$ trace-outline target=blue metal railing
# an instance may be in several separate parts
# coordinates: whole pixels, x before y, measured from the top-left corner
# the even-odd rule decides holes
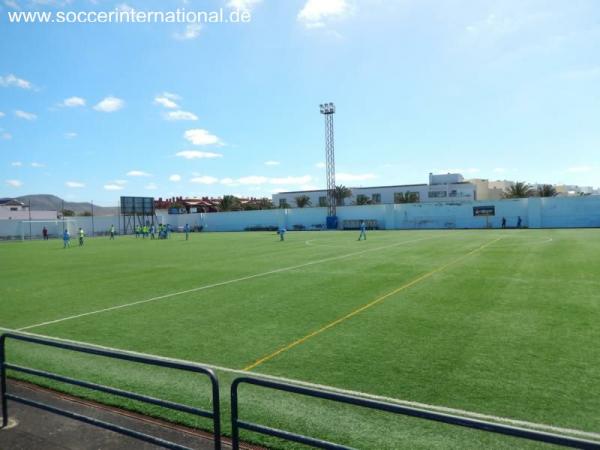
[[[231,386],[231,403],[232,445],[234,450],[239,449],[239,430],[243,429],[265,435],[324,449],[348,449],[349,447],[326,441],[254,423],[239,420],[238,391],[240,384],[249,384],[310,397],[358,406],[375,410],[384,411],[459,426],[542,442],[580,449],[600,449],[600,442],[596,442],[505,425],[448,414],[433,412],[412,407],[366,399],[358,397],[261,379],[248,377],[241,377],[234,380]]]
[[[7,369],[118,396],[211,419],[213,423],[214,446],[216,450],[221,449],[220,412],[219,387],[217,378],[212,370],[192,363],[177,362],[120,351],[100,349],[94,347],[42,338],[11,333],[7,333],[0,336],[0,399],[2,415],[2,427],[6,427],[8,423],[8,408],[7,399],[14,401],[119,433],[168,448],[178,450],[191,450],[190,448],[143,433],[83,415],[52,406],[7,392],[6,373]],[[20,341],[115,359],[190,372],[199,373],[207,376],[211,382],[212,398],[212,410],[208,411],[185,405],[131,392],[63,376],[6,362],[6,342],[9,338]]]

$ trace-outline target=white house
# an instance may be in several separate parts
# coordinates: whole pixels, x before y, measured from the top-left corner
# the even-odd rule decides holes
[[[429,174],[429,184],[420,184],[366,187],[351,187],[352,196],[344,200],[344,205],[349,205],[360,203],[365,200],[372,204],[388,204],[401,203],[401,198],[408,193],[413,195],[420,202],[442,202],[471,201],[477,199],[476,185],[465,181],[461,174],[449,174],[439,175]],[[317,190],[282,192],[272,195],[272,201],[275,206],[290,205],[296,207],[296,197],[307,195],[310,199],[311,206],[327,206],[327,190]]]
[[[29,211],[29,207],[25,203],[13,198],[0,198],[0,220],[55,220],[57,217],[57,211],[53,211],[35,210]]]

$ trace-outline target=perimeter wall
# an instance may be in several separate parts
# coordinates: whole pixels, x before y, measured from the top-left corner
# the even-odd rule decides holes
[[[536,198],[487,201],[374,205],[341,207],[337,209],[340,226],[347,220],[376,220],[380,229],[428,229],[451,228],[500,228],[502,219],[506,218],[508,227],[515,227],[519,216],[523,227],[544,228],[600,227],[600,195],[569,198]],[[299,226],[309,229],[324,228],[327,214],[327,208],[295,208],[270,210],[158,216],[159,222],[171,224],[174,228],[183,227],[187,222],[191,227],[202,226],[207,232],[222,231],[242,231],[249,227],[284,227],[290,231]],[[68,227],[71,232],[82,226],[88,235],[106,233],[112,224],[119,230],[119,216],[99,216],[93,218],[93,228],[91,217],[79,217],[69,218]],[[0,238],[21,238],[22,234],[29,236],[29,224],[14,220],[0,220]],[[62,231],[62,221],[55,226],[50,223],[31,223],[31,233],[32,237],[40,237],[43,226],[47,226],[51,234]],[[475,217],[472,209],[478,206],[495,206],[495,217]]]

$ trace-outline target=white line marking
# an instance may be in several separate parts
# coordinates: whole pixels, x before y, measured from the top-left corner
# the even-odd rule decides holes
[[[298,265],[281,268],[265,272],[225,281],[202,286],[138,301],[79,314],[18,328],[17,331],[22,331],[53,324],[88,316],[116,310],[169,298],[177,296],[200,291],[248,280],[267,276],[326,262],[347,258],[374,251],[385,250],[394,247],[411,243],[438,238],[445,235],[437,235],[439,236],[428,237],[405,241],[380,247],[371,248],[360,251],[338,256],[312,261]]]
[[[467,417],[524,427],[536,430],[552,432],[600,440],[600,433],[586,431],[544,424],[474,412],[466,410],[399,399],[391,397],[371,394],[358,391],[345,389],[288,378],[276,376],[255,372],[249,373],[245,371],[216,365],[174,358],[160,356],[139,352],[77,341],[33,333],[24,332],[0,327],[0,331],[9,332],[74,344],[110,351],[123,352],[144,357],[149,357],[164,361],[179,363],[190,363],[197,364],[210,369],[243,376],[250,376],[328,391],[408,406],[431,411],[461,415]]]

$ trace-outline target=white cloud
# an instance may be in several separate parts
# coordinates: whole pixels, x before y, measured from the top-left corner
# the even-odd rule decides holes
[[[16,1],[17,0],[4,0],[4,4],[8,7],[15,10],[22,10]]]
[[[119,184],[106,184],[105,186],[104,184],[104,189],[108,191],[113,191],[122,190],[123,188],[123,186]]]
[[[241,10],[246,10],[250,11],[256,6],[263,2],[261,1],[263,0],[229,0],[227,4],[227,7],[234,9]]]
[[[84,188],[85,186],[85,184],[81,182],[75,181],[68,181],[64,184],[68,187],[71,188]]]
[[[64,134],[65,138],[70,139],[72,139],[78,136],[78,134],[74,132],[68,132]]]
[[[133,171],[129,171],[126,175],[132,177],[148,177],[152,175],[148,173],[143,171],[135,170],[131,170]]]
[[[4,117],[5,115],[5,113],[0,111],[0,118]]]
[[[265,162],[265,165],[270,166],[277,166],[281,164],[279,163],[281,162],[277,161],[270,160]]]
[[[237,183],[244,185],[259,185],[268,183],[269,179],[267,177],[261,176],[245,176],[247,177],[238,178]]]
[[[73,96],[75,97],[70,97],[64,100],[60,105],[66,107],[82,107],[86,105],[86,102],[84,98]]]
[[[19,161],[16,161],[11,163],[11,166],[16,167],[20,167],[24,164],[23,163]]]
[[[101,101],[96,105],[94,107],[95,110],[102,112],[106,112],[108,113],[117,111],[123,108],[125,104],[123,100],[113,96],[108,96]]]
[[[116,180],[112,182],[110,182],[118,185],[122,185],[122,186],[128,183],[128,181],[126,180]]]
[[[297,16],[298,21],[302,23],[308,28],[319,28],[325,26],[325,21],[332,18],[342,18],[351,13],[351,8],[347,0],[308,0]]]
[[[342,173],[338,173],[336,176],[336,181],[344,182],[365,181],[373,179],[378,177],[376,175],[371,173],[359,174]]]
[[[5,87],[17,87],[23,89],[32,89],[33,85],[28,81],[17,77],[13,74],[9,74],[5,76],[0,76],[0,86]]]
[[[179,107],[175,100],[179,100],[179,96],[166,92],[154,98],[154,103],[170,109],[174,109]]]
[[[36,168],[41,168],[45,167],[45,164],[40,163],[36,162],[32,162],[31,165],[31,167]]]
[[[169,179],[170,181],[175,182],[180,182],[182,178],[181,175],[175,174],[174,174],[169,177]]]
[[[171,111],[166,113],[165,116],[166,120],[173,121],[194,121],[198,120],[198,117],[194,114],[190,112],[178,110],[179,111]]]
[[[220,140],[217,136],[212,134],[206,130],[202,129],[191,129],[186,131],[184,135],[185,139],[195,145],[205,146],[208,145],[214,145],[221,144]]]
[[[22,186],[24,184],[19,180],[14,179],[10,179],[5,181],[7,185],[17,188]]]
[[[220,158],[224,156],[219,153],[190,150],[177,152],[175,156],[181,157],[188,160],[195,159],[209,159]]]
[[[504,168],[494,168],[493,171],[494,173],[498,173],[501,174],[506,172],[508,170]]]
[[[190,180],[190,182],[198,184],[202,184],[209,185],[217,183],[220,179],[210,176],[198,176],[200,177],[195,177]]]
[[[228,177],[220,180],[220,183],[225,185],[234,186],[232,185],[237,185],[233,179]]]
[[[149,183],[145,185],[145,189],[148,190],[154,190],[158,189],[158,186],[154,183]]]
[[[320,163],[316,163],[315,166],[317,168],[322,169],[326,167],[326,164],[323,162],[318,162]]]
[[[33,113],[29,113],[21,110],[16,110],[14,113],[16,117],[26,120],[27,120],[31,121],[36,119],[37,117],[37,115]]]
[[[571,167],[567,169],[567,172],[572,173],[587,173],[592,171],[593,169],[593,167],[585,165],[586,166],[579,166]]]
[[[310,183],[312,177],[308,175],[304,175],[306,176],[294,177],[289,176],[281,178],[273,178],[269,179],[269,184],[282,185],[304,185]]]
[[[200,34],[201,28],[202,28],[200,24],[188,24],[183,32],[178,32],[173,34],[173,37],[178,40],[189,40],[197,38]]]
[[[130,13],[132,13],[136,11],[135,9],[127,4],[123,3],[119,4],[118,4],[115,9],[119,12]]]
[[[12,135],[10,133],[6,132],[2,132],[0,135],[1,138],[5,140],[9,140],[12,139]]]

